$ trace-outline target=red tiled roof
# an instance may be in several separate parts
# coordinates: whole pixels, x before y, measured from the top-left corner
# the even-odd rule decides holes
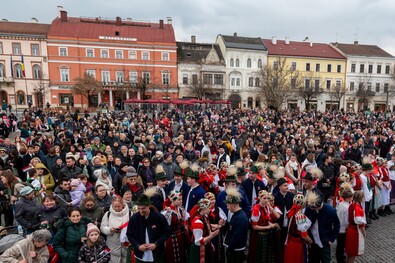
[[[131,22],[123,20],[121,25],[116,25],[115,20],[108,20],[67,17],[67,22],[62,22],[60,18],[57,18],[53,20],[48,36],[49,38],[58,37],[80,38],[93,39],[98,40],[99,36],[116,37],[115,32],[118,32],[118,36],[122,38],[136,38],[138,42],[154,42],[171,43],[175,45],[175,39],[174,30],[171,24],[164,23],[162,30],[159,23]]]
[[[30,23],[20,22],[13,22],[1,21],[0,24],[0,33],[6,33],[21,34],[42,35],[47,35],[49,31],[49,29],[51,25],[49,24]]]
[[[263,39],[263,44],[267,47],[269,55],[274,55],[302,57],[316,57],[323,58],[342,59],[346,59],[343,55],[337,51],[328,44],[318,43],[312,43],[312,45],[308,42],[301,42],[289,41],[289,44],[286,44],[284,40],[277,40],[277,44],[273,44],[271,39]]]
[[[375,45],[369,45],[353,44],[335,43],[331,43],[332,45],[336,47],[345,54],[348,55],[364,56],[381,57],[394,57],[379,47]]]

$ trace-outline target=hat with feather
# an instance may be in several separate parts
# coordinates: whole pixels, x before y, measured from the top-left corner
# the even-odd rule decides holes
[[[137,200],[135,204],[141,206],[148,206],[151,204],[151,200],[150,200],[153,196],[157,194],[157,188],[155,187],[150,187],[145,190]]]
[[[226,195],[225,203],[228,204],[237,204],[241,202],[241,195],[239,191],[235,188],[228,188],[226,191],[227,197]]]

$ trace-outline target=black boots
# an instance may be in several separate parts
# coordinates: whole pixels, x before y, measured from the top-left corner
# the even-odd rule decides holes
[[[379,208],[377,214],[382,217],[388,216],[387,215],[387,214],[383,208]]]
[[[384,209],[384,211],[387,215],[391,215],[395,213],[394,212],[393,213],[389,205],[386,205]]]

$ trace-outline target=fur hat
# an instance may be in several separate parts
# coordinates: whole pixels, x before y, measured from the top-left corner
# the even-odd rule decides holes
[[[90,237],[89,236],[92,232],[96,232],[100,234],[100,230],[99,229],[95,224],[91,223],[90,222],[87,226],[86,237]]]

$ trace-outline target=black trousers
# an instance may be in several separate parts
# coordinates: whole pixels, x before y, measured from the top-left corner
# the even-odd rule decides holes
[[[331,248],[330,246],[322,248],[315,244],[312,244],[309,250],[309,261],[307,262],[316,263],[331,263]]]
[[[337,263],[345,263],[346,261],[345,252],[345,248],[346,234],[344,233],[339,233],[338,237],[337,238],[336,255]]]
[[[244,250],[238,251],[233,251],[227,250],[226,253],[227,263],[240,263],[244,261]]]

